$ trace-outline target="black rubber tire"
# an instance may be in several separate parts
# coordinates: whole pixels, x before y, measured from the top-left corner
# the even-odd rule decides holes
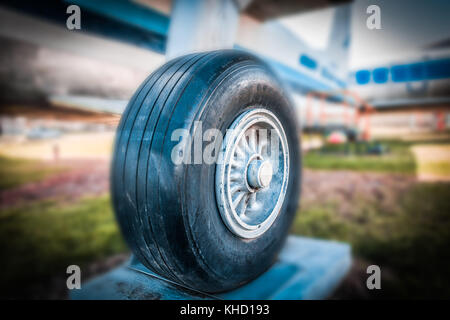
[[[252,55],[238,50],[223,50],[184,56],[168,62],[153,73],[140,87],[130,101],[118,127],[111,174],[112,196],[116,215],[125,238],[133,252],[144,265],[157,274],[191,288],[207,292],[219,292],[237,287],[255,278],[271,266],[284,243],[296,210],[300,193],[301,164],[299,134],[296,115],[280,83],[263,61]],[[276,115],[283,125],[289,145],[290,169],[287,193],[280,213],[269,229],[262,235],[254,239],[243,239],[231,233],[221,219],[215,196],[215,164],[175,164],[171,159],[171,151],[179,141],[171,141],[172,131],[185,127],[194,136],[194,121],[202,121],[203,132],[210,128],[219,128],[223,134],[238,115],[256,106],[268,109]]]

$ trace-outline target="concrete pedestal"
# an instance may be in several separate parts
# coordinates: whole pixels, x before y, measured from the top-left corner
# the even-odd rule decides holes
[[[168,300],[181,299],[221,299],[242,300],[287,299],[323,299],[329,296],[347,273],[351,265],[351,249],[348,244],[300,237],[290,236],[276,263],[269,270],[253,281],[237,289],[228,292],[217,294],[208,294],[186,288],[176,283],[164,279],[148,270],[135,259],[131,259],[128,263],[90,281],[83,284],[81,290],[73,290],[70,295],[71,299],[162,299]]]

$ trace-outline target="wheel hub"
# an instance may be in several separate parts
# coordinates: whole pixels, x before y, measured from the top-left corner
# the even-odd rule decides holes
[[[247,171],[247,176],[248,184],[253,188],[258,189],[268,187],[272,179],[273,169],[270,160],[265,161],[259,160],[253,160],[249,165]]]
[[[263,234],[272,225],[279,213],[286,193],[289,171],[288,143],[283,128],[280,122],[273,113],[265,109],[253,109],[242,114],[233,121],[224,138],[216,169],[216,199],[222,219],[226,225],[234,234],[243,238],[254,238]]]

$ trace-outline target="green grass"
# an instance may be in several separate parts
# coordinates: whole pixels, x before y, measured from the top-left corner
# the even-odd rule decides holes
[[[414,157],[410,150],[412,143],[408,142],[394,141],[381,141],[382,145],[388,149],[388,152],[382,155],[367,155],[362,152],[364,145],[353,143],[348,143],[340,145],[326,145],[318,150],[311,151],[305,154],[303,159],[303,163],[306,168],[314,169],[337,170],[344,170],[367,171],[384,172],[413,174],[416,170],[416,165]]]
[[[7,297],[34,297],[33,286],[49,282],[55,275],[64,277],[67,266],[74,264],[82,266],[112,254],[123,252],[127,250],[117,227],[108,196],[97,198],[85,198],[78,203],[70,205],[47,201],[30,204],[26,206],[11,208],[0,211],[0,261],[2,261],[2,267],[0,278],[1,295]],[[65,286],[64,281],[60,286]]]
[[[450,142],[447,138],[438,140],[418,141],[382,140],[378,141],[383,147],[387,149],[387,153],[380,155],[372,155],[364,154],[365,146],[361,143],[357,143],[351,142],[339,145],[334,145],[326,144],[320,149],[307,152],[303,157],[303,164],[305,168],[327,170],[343,170],[366,171],[390,173],[413,174],[417,173],[417,162],[411,150],[412,146],[420,144],[443,145],[448,145]],[[442,174],[446,174],[450,171],[448,163],[444,162],[431,164],[424,169],[431,173]]]
[[[62,167],[49,167],[36,160],[18,159],[0,156],[0,190],[3,190],[19,186],[29,182],[33,182],[41,180],[49,176],[62,170]]]
[[[297,216],[293,226],[292,232],[301,235],[350,242],[355,256],[379,265],[382,270],[389,270],[395,275],[386,283],[382,283],[382,291],[375,293],[385,298],[398,297],[428,298],[433,297],[450,298],[450,290],[448,283],[450,276],[450,195],[450,184],[419,184],[398,199],[397,205],[391,209],[381,208],[375,203],[356,201],[357,213],[347,217],[337,216],[334,203],[311,205],[302,209]]]

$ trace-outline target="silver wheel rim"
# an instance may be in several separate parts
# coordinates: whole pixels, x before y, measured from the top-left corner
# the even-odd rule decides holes
[[[268,230],[277,218],[284,200],[288,183],[289,169],[289,153],[287,139],[281,123],[273,113],[265,109],[252,109],[242,114],[236,118],[228,129],[224,138],[216,169],[216,199],[222,219],[230,231],[240,237],[249,239],[259,237]]]

